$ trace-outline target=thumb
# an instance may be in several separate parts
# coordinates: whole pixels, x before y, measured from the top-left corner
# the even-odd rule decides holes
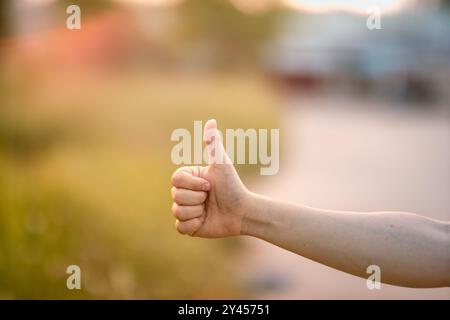
[[[204,130],[204,135],[203,139],[207,146],[208,156],[208,165],[221,164],[231,164],[231,161],[226,153],[225,149],[223,145],[220,133],[217,127],[217,123],[215,119],[210,119],[205,123]]]

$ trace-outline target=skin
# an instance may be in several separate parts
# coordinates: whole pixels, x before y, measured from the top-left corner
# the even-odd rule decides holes
[[[225,152],[219,137],[215,120],[209,120],[205,125],[205,135],[204,140],[208,147],[210,161],[208,166],[181,167],[172,176],[172,196],[174,200],[172,211],[176,219],[176,229],[182,234],[206,238],[216,238],[243,235],[256,237],[310,259],[328,266],[367,279],[367,266],[372,265],[380,266],[382,282],[406,287],[425,288],[450,286],[450,223],[436,220],[406,212],[350,212],[318,209],[268,198],[248,191],[240,179],[234,167]]]

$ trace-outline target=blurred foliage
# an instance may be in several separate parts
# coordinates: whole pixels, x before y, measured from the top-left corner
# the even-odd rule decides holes
[[[176,167],[170,162],[170,151],[174,144],[169,140],[173,128],[184,127],[192,130],[193,120],[217,118],[220,126],[235,127],[269,127],[274,123],[276,102],[265,84],[255,76],[243,74],[227,75],[185,75],[124,72],[107,74],[67,76],[58,74],[20,79],[3,74],[0,91],[2,101],[0,126],[0,298],[214,298],[241,297],[231,266],[236,240],[212,240],[194,239],[178,235],[173,226],[174,220],[170,211],[170,175]],[[82,291],[66,290],[66,267],[73,264],[81,266]]]
[[[266,12],[252,15],[245,14],[237,10],[226,0],[212,0],[208,1],[200,0],[188,0],[183,3],[180,9],[183,19],[182,30],[184,36],[195,49],[201,49],[197,47],[202,44],[208,46],[208,50],[212,50],[214,55],[215,59],[222,59],[218,62],[223,67],[229,67],[230,65],[243,64],[251,66],[258,62],[257,60],[262,44],[272,36],[280,14],[278,10],[270,10]]]
[[[10,3],[6,0],[7,1],[0,1],[0,37],[3,36],[7,35],[9,32],[9,24],[10,26],[9,20],[10,20],[8,16]]]
[[[240,297],[240,288],[234,278],[233,256],[239,241],[232,239],[207,241],[178,235],[171,212],[170,177],[176,167],[170,160],[171,148],[176,144],[170,141],[170,134],[176,128],[193,129],[193,121],[217,118],[220,127],[267,128],[276,126],[277,102],[265,82],[257,75],[245,72],[223,73],[183,73],[175,67],[166,69],[147,63],[155,51],[167,56],[172,48],[178,57],[191,50],[189,61],[196,57],[203,58],[197,49],[204,44],[221,63],[239,66],[255,54],[271,23],[266,15],[251,17],[244,16],[224,1],[188,1],[176,10],[181,28],[177,35],[160,43],[135,37],[136,27],[127,19],[104,19],[101,13],[117,12],[118,6],[109,1],[63,1],[52,4],[58,10],[69,4],[79,4],[83,9],[84,29],[71,33],[63,28],[35,33],[39,45],[29,47],[13,37],[3,44],[4,51],[0,63],[0,219],[0,298],[107,298],[223,298]],[[81,267],[82,291],[66,289],[66,268],[73,263]],[[108,63],[102,63],[113,50],[119,51],[124,47],[134,52]],[[259,173],[259,166],[237,168],[247,178]],[[130,24],[122,27],[128,30],[119,36],[114,33],[123,26],[109,29],[111,21]],[[55,22],[62,27],[65,14],[57,14]],[[1,0],[0,11],[9,3]],[[2,19],[2,28],[11,23]],[[128,11],[119,9],[119,15]]]
[[[0,112],[0,151],[15,157],[23,159],[39,154],[51,147],[57,140],[64,139],[63,131],[67,131],[65,129],[60,127],[54,123],[36,126],[33,122],[28,124],[26,120],[17,121],[16,115],[8,110],[1,109]]]

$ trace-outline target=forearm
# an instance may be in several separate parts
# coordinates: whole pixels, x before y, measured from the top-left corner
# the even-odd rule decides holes
[[[310,259],[348,273],[367,278],[366,268],[370,265],[380,266],[382,282],[409,287],[438,287],[450,285],[450,245],[449,224],[408,213],[391,212],[369,213],[345,212],[316,209],[266,198],[252,193],[249,202],[248,209],[242,224],[242,233],[260,238]]]

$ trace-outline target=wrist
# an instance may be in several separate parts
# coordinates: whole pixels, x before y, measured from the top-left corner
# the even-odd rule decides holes
[[[267,218],[268,212],[268,203],[263,203],[267,200],[265,198],[257,194],[250,192],[248,192],[245,203],[244,208],[241,224],[241,229],[240,234],[245,235],[257,237],[262,237],[261,231],[267,230],[267,224],[270,224],[270,219]]]

